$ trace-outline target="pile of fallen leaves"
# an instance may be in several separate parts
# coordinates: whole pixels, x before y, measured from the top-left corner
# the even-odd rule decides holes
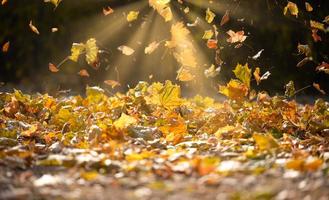
[[[55,192],[52,187],[64,189],[73,185],[86,186],[91,183],[118,188],[135,188],[135,199],[156,191],[163,191],[167,194],[176,189],[165,182],[189,179],[194,180],[193,184],[200,184],[204,186],[217,186],[224,183],[222,178],[233,177],[239,174],[243,175],[262,176],[262,174],[278,172],[275,177],[283,183],[285,177],[297,177],[319,175],[321,180],[328,179],[329,145],[329,103],[318,99],[314,105],[302,105],[280,96],[270,97],[262,92],[252,101],[242,101],[230,100],[220,103],[208,97],[196,96],[190,99],[181,98],[180,87],[168,81],[163,84],[140,82],[134,89],[130,89],[126,94],[117,93],[112,95],[98,87],[86,87],[86,96],[61,96],[53,97],[46,94],[28,95],[16,90],[12,93],[0,93],[0,164],[1,198],[25,198],[31,195],[47,195],[64,197],[65,192]],[[68,192],[66,198],[79,198],[82,191],[78,190],[78,197]],[[195,193],[192,188],[184,189]]]

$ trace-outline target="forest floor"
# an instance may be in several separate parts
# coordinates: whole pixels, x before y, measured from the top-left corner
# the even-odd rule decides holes
[[[169,82],[164,84],[156,83],[150,85],[143,83],[123,94],[108,94],[99,87],[87,87],[86,97],[60,95],[53,97],[45,94],[27,95],[17,90],[11,93],[0,93],[0,199],[195,199],[328,199],[329,139],[329,103],[319,99],[312,105],[303,105],[283,97],[270,97],[265,94],[260,94],[252,100],[240,99],[217,102],[210,98],[198,96],[187,100],[180,96],[179,87]]]

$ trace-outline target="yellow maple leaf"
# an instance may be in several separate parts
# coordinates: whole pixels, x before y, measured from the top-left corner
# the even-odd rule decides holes
[[[249,88],[250,88],[251,73],[251,69],[249,68],[247,62],[244,66],[240,64],[237,64],[236,68],[233,71],[236,77],[240,80]]]
[[[130,11],[127,16],[127,18],[126,18],[128,22],[131,22],[137,20],[137,19],[139,15],[139,11]]]

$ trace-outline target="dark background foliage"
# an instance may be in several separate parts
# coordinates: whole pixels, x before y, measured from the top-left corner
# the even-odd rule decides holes
[[[177,65],[173,60],[165,61],[160,59],[166,53],[164,48],[149,56],[145,56],[142,51],[137,53],[131,58],[126,58],[115,64],[115,60],[121,56],[116,47],[125,43],[140,27],[144,20],[149,20],[155,32],[160,32],[165,36],[170,37],[169,25],[160,20],[152,22],[154,15],[150,14],[152,10],[147,5],[147,1],[138,1],[72,0],[64,0],[55,11],[53,4],[45,3],[41,0],[9,0],[5,6],[0,6],[0,44],[10,41],[10,51],[6,54],[0,52],[0,82],[6,83],[2,90],[14,87],[19,88],[25,91],[52,92],[62,89],[71,89],[77,93],[82,92],[86,84],[91,85],[103,85],[104,79],[115,79],[121,76],[122,90],[126,90],[126,85],[134,85],[140,80],[147,80],[150,74],[154,75],[152,81],[175,80]],[[301,13],[298,18],[283,15],[283,8],[288,1],[270,0],[226,0],[216,1],[222,6],[222,10],[231,10],[231,21],[220,29],[220,44],[224,47],[221,56],[225,63],[222,68],[221,75],[214,80],[194,84],[203,84],[207,92],[197,91],[193,93],[215,94],[216,83],[224,83],[233,77],[232,70],[237,63],[248,63],[252,68],[261,67],[263,73],[268,70],[273,74],[259,86],[253,85],[257,90],[266,90],[272,94],[283,93],[283,86],[290,80],[295,81],[297,90],[315,82],[319,83],[329,94],[329,75],[314,71],[317,64],[323,61],[328,62],[328,34],[318,32],[324,41],[314,44],[308,24],[310,19],[321,21],[329,14],[329,5],[328,0],[310,1],[315,10],[309,14],[305,10],[304,1],[297,1]],[[62,66],[61,72],[54,74],[48,71],[48,62],[59,64],[70,52],[70,48],[73,42],[83,42],[92,37],[96,37],[101,47],[109,53],[101,55],[102,65],[98,71],[91,70],[81,59],[77,64],[70,61]],[[113,21],[123,17],[122,13],[118,13],[112,18],[103,16],[102,8],[109,5],[116,11],[125,6],[138,3],[146,5],[141,10],[141,18],[131,26],[127,23],[120,31],[112,31],[114,25]],[[237,31],[244,30],[248,36],[244,46],[237,49],[225,42],[227,37],[225,32],[230,29]],[[304,56],[298,55],[297,48],[298,43],[307,44],[311,47],[315,63],[311,62],[300,68],[295,66]],[[201,38],[203,30],[190,29],[195,39],[200,45],[202,51],[208,58],[209,64],[214,62],[214,52],[206,47]],[[194,0],[194,4],[186,3],[190,8],[191,12],[204,18],[205,8],[213,6],[206,1]],[[155,39],[160,40],[165,39],[147,33],[139,37],[147,44]],[[76,72],[85,67],[90,72],[91,77],[87,79],[78,76]],[[179,8],[179,4],[173,0],[173,9],[180,13],[179,18],[187,22],[187,18]],[[320,94],[312,87],[302,91],[300,95],[308,95],[316,96]],[[41,34],[37,35],[30,30],[28,26],[30,19],[37,26]],[[249,58],[257,53],[260,49],[265,49],[259,60],[255,61]],[[220,20],[224,13],[217,13],[216,23],[219,27]],[[52,27],[58,27],[59,31],[55,33],[50,32]],[[106,38],[99,35],[106,35],[106,30],[111,37]],[[201,7],[196,6],[197,3],[205,4]],[[244,18],[243,22],[236,20]]]

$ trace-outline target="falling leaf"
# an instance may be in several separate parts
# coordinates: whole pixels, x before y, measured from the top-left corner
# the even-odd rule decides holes
[[[206,17],[205,18],[208,24],[209,22],[209,24],[212,23],[216,15],[215,16],[215,12],[214,14],[209,8],[207,8],[206,13]]]
[[[244,35],[244,31],[241,31],[235,32],[231,30],[230,30],[226,33],[231,37],[227,39],[227,42],[231,43],[242,42],[246,40],[247,36]]]
[[[125,55],[129,56],[133,54],[134,54],[135,50],[127,46],[123,45],[121,46],[119,46],[118,49],[120,51]]]
[[[306,57],[304,58],[299,62],[298,62],[296,66],[298,67],[302,67],[303,66],[307,63],[314,60],[313,59],[312,57]]]
[[[207,42],[207,47],[210,49],[217,49],[218,48],[217,43],[218,41],[213,39],[209,39]]]
[[[271,150],[276,149],[280,146],[278,144],[271,134],[262,134],[254,133],[253,135],[253,139],[255,140],[257,147],[261,150]]]
[[[109,6],[108,6],[104,8],[103,9],[103,14],[106,16],[111,14],[115,11]]]
[[[295,94],[295,88],[294,83],[293,81],[289,81],[289,83],[285,85],[285,96],[290,98],[294,96]]]
[[[9,0],[2,0],[1,3],[1,5],[5,5],[8,1]]]
[[[32,20],[30,20],[29,25],[30,29],[35,33],[39,35],[40,34],[38,30],[33,24]]]
[[[321,89],[320,85],[316,83],[313,83],[313,87],[318,90],[321,94],[325,95],[327,93],[325,91]]]
[[[283,15],[286,15],[289,9],[290,14],[296,16],[297,19],[298,15],[298,11],[299,13],[297,5],[295,3],[288,1],[288,2],[285,8],[284,9],[283,13],[285,14]]]
[[[130,11],[127,16],[126,18],[128,22],[131,22],[137,20],[137,19],[139,15],[139,11]]]
[[[310,24],[311,28],[318,29],[324,31],[325,31],[324,24],[313,20],[310,20]]]
[[[83,69],[79,71],[78,74],[83,77],[89,77],[90,76],[87,70],[85,69]]]
[[[253,74],[255,79],[257,83],[258,86],[260,82],[260,69],[261,68],[257,67],[254,72]]]
[[[329,74],[329,64],[325,62],[323,62],[318,66],[316,68],[317,71],[321,71],[326,73]]]
[[[198,25],[200,21],[200,19],[198,16],[195,21],[192,23],[187,23],[187,26],[190,27],[194,27]]]
[[[249,88],[250,88],[251,71],[250,67],[249,69],[247,62],[244,66],[240,64],[237,64],[236,68],[233,71],[236,77],[240,80]]]
[[[201,38],[204,39],[208,40],[212,38],[214,34],[213,30],[206,30],[204,33],[203,37]]]
[[[234,100],[241,101],[248,95],[248,90],[249,90],[247,86],[239,81],[232,79],[234,80],[230,80],[230,82],[225,86],[219,86],[219,92],[224,95]]]
[[[197,66],[197,62],[196,60],[195,53],[190,49],[183,49],[182,51],[178,53],[174,53],[174,55],[176,59],[182,66],[194,68]]]
[[[75,62],[77,62],[79,57],[85,50],[85,45],[82,43],[73,43],[71,49],[71,55],[69,56],[69,60],[70,59]]]
[[[264,50],[265,49],[261,49],[258,53],[253,56],[252,59],[257,60],[261,55]]]
[[[45,0],[43,1],[47,3],[48,2],[53,4],[54,6],[55,4],[55,8],[59,5],[62,0]]]
[[[181,67],[177,72],[177,76],[176,78],[177,80],[185,82],[193,80],[195,77],[190,71],[190,70],[183,67]]]
[[[112,80],[106,80],[103,82],[107,85],[108,85],[112,87],[112,89],[118,86],[120,86],[120,83],[118,81]]]
[[[216,68],[215,65],[212,64],[210,67],[211,68],[206,69],[204,72],[205,76],[208,78],[213,78],[219,74],[221,70],[221,68],[219,67]]]
[[[328,17],[327,15],[323,21],[325,23],[329,24],[329,14]]]
[[[226,10],[224,15],[223,16],[221,20],[220,25],[221,26],[225,25],[228,21],[229,23],[230,18],[229,15],[229,10]]]
[[[51,63],[49,63],[48,67],[51,72],[55,73],[59,72],[59,70],[57,66]]]
[[[10,41],[7,41],[2,47],[2,52],[6,53],[7,52],[8,52],[10,45]]]
[[[300,54],[304,54],[306,57],[310,57],[311,55],[311,50],[309,46],[310,45],[306,45],[298,44],[297,49],[298,49],[298,53]]]
[[[322,38],[317,34],[318,30],[319,29],[312,29],[312,37],[315,43],[316,42],[322,41]]]
[[[312,12],[313,11],[313,7],[309,4],[311,3],[305,2],[305,7],[308,12]]]
[[[53,33],[58,31],[58,28],[54,27],[50,30],[53,32]]]
[[[93,66],[97,65],[98,61],[98,54],[99,50],[96,43],[96,39],[92,38],[88,39],[85,45],[86,56],[86,60],[89,65]]]
[[[165,20],[167,22],[172,20],[173,16],[170,6],[169,7],[170,0],[149,0],[149,5],[159,13]]]
[[[151,43],[145,48],[144,53],[146,54],[150,54],[153,53],[159,46],[161,44],[155,41]]]

